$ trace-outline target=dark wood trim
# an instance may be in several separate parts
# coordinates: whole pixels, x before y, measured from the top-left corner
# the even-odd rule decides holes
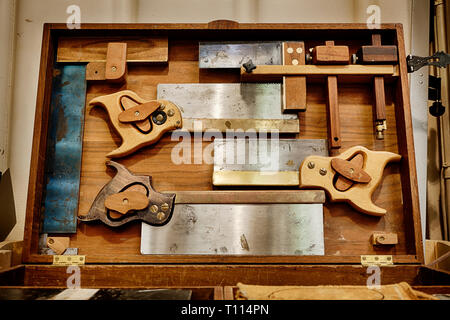
[[[399,152],[402,156],[400,168],[401,172],[402,190],[403,201],[405,217],[407,243],[413,243],[415,247],[411,248],[422,264],[424,260],[423,251],[422,236],[420,218],[420,212],[418,188],[414,144],[412,120],[410,104],[408,76],[406,62],[406,55],[404,47],[404,38],[402,24],[396,24],[397,34],[397,41],[399,60],[399,66],[400,76],[397,82],[397,100],[395,105]]]
[[[37,252],[38,241],[39,237],[40,220],[39,216],[41,208],[42,195],[44,184],[44,175],[48,120],[51,95],[53,73],[54,55],[54,39],[51,32],[50,25],[44,24],[40,68],[36,101],[35,118],[29,180],[24,237],[23,262],[29,262],[31,254]]]
[[[155,287],[186,287],[209,286],[234,286],[239,282],[262,285],[366,285],[368,277],[367,268],[360,265],[305,265],[301,266],[285,265],[198,265],[163,265],[86,265],[80,267],[81,277],[81,287],[85,288],[112,287],[119,288],[140,287],[144,288]],[[27,265],[25,273],[24,285],[41,287],[54,286],[66,286],[68,276],[66,267]],[[381,267],[381,284],[391,284],[404,281],[412,285],[420,285],[417,278],[419,266],[406,265],[395,267]]]
[[[86,264],[111,263],[120,264],[131,263],[153,264],[153,263],[202,264],[212,263],[219,264],[225,264],[229,263],[238,264],[261,263],[292,264],[360,264],[361,260],[360,255],[348,256],[231,256],[179,255],[132,255],[125,257],[102,256],[98,255],[96,256],[86,256]],[[415,255],[393,255],[394,264],[420,264]],[[41,263],[48,264],[53,262],[53,256],[34,254],[30,256],[30,263]]]

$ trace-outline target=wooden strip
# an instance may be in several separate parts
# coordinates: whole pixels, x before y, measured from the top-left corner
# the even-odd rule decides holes
[[[253,264],[243,265],[168,265],[88,265],[80,266],[81,271],[83,288],[93,288],[110,287],[121,288],[138,286],[143,287],[160,287],[164,288],[176,286],[227,286],[234,286],[241,281],[257,285],[286,285],[287,280],[292,285],[367,285],[367,267],[350,265],[325,266],[321,265],[277,265],[269,264],[257,265]],[[67,271],[66,267],[30,265],[26,266],[24,284],[29,285],[45,287],[51,286],[66,285]],[[398,266],[396,267],[381,267],[383,284],[392,284],[404,281],[410,284],[419,284],[417,277],[419,266]]]
[[[384,79],[383,77],[375,76],[374,79],[374,91],[375,101],[376,117],[376,121],[381,121],[386,120],[385,109],[385,104]],[[375,46],[381,46],[381,35],[379,34],[373,34],[372,37],[372,45]]]
[[[127,62],[131,63],[154,62],[168,62],[168,38],[164,36],[140,37],[83,37],[63,36],[58,39],[57,58],[57,62],[106,62],[107,48],[109,42],[122,42],[126,43],[128,48],[127,53]]]
[[[399,75],[397,66],[389,65],[258,65],[251,73],[247,73],[245,69],[241,67],[241,80],[245,81],[270,79],[271,80],[282,79],[283,76],[294,75],[303,75],[307,76],[318,75],[375,75],[392,76],[396,77]]]
[[[330,149],[339,149],[341,146],[341,134],[340,129],[339,108],[338,97],[337,80],[337,76],[329,76],[327,79],[327,89],[328,93],[327,104],[327,120],[329,145]]]
[[[423,263],[424,259],[422,237],[422,230],[420,220],[420,210],[415,157],[413,131],[409,92],[409,88],[404,41],[403,28],[401,24],[396,24],[396,30],[400,76],[396,84],[395,118],[398,135],[397,141],[399,152],[402,156],[402,160],[400,168],[400,173],[402,184],[402,195],[405,224],[406,241],[410,251],[417,255],[417,259]]]
[[[289,171],[267,172],[262,173],[257,171],[215,171],[213,174],[213,185],[216,186],[298,186],[299,182],[298,171]]]
[[[306,111],[306,76],[283,76],[283,112],[290,111]],[[305,49],[304,42],[283,42],[283,65],[305,65]]]
[[[325,203],[325,194],[323,190],[286,190],[281,191],[273,190],[254,190],[250,191],[164,191],[164,193],[176,193],[175,204],[248,204],[252,204],[299,203]]]
[[[127,55],[127,43],[108,43],[105,70],[105,80],[113,82],[121,82],[125,80],[127,72],[127,61],[126,63]]]
[[[300,129],[299,120],[295,119],[278,120],[272,119],[183,119],[183,127],[182,129],[190,132],[194,132],[194,125],[196,121],[201,121],[203,133],[206,130],[216,130],[219,132],[224,132],[230,129],[241,129],[245,131],[250,129],[259,130],[269,130],[274,129],[279,130],[280,133],[299,133]]]

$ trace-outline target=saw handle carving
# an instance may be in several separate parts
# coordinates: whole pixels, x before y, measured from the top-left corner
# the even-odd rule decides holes
[[[126,156],[134,152],[143,147],[156,143],[162,136],[165,132],[181,128],[182,126],[182,118],[180,109],[172,102],[165,100],[159,100],[147,101],[141,98],[133,91],[125,90],[113,94],[102,96],[92,99],[89,103],[90,106],[102,106],[108,112],[109,118],[114,128],[122,139],[122,143],[119,148],[111,152],[106,156],[113,158]]]
[[[388,162],[401,160],[401,156],[395,153],[379,151],[381,152],[372,151],[362,146],[355,146],[335,157],[309,156],[302,163],[300,167],[300,188],[321,188],[327,191],[331,201],[343,201],[347,202],[357,210],[364,213],[375,216],[381,216],[385,214],[386,210],[377,206],[373,203],[371,198],[373,193],[381,181],[383,175],[383,171]],[[363,159],[362,165],[360,160]]]

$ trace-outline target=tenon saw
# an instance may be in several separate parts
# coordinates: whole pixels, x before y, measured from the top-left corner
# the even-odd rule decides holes
[[[273,149],[267,156],[265,150],[261,151],[258,145],[270,145],[269,141],[248,140],[238,141],[240,140],[215,139],[214,144],[214,161],[213,184],[217,186],[293,186],[297,185],[301,188],[323,188],[329,195],[331,201],[346,201],[357,210],[370,215],[381,216],[385,214],[386,210],[375,205],[371,198],[373,193],[381,181],[384,169],[388,162],[401,160],[401,156],[394,153],[382,151],[373,151],[361,146],[355,146],[335,157],[326,157],[326,142],[322,140],[280,140],[276,149],[277,156],[273,157]],[[243,161],[239,162],[236,155],[240,150],[241,155],[245,151]],[[250,150],[252,146],[255,151],[253,157],[254,163],[251,163],[252,154]],[[226,163],[226,156],[232,154],[229,164]],[[275,164],[278,172],[269,167]],[[243,144],[239,151],[238,143]]]
[[[213,185],[218,186],[248,186],[252,185],[261,186],[299,186],[299,181],[298,170],[304,158],[313,155],[328,156],[327,140],[323,139],[214,139],[214,158]]]
[[[158,84],[158,96],[156,100],[144,100],[132,91],[127,90],[108,95],[96,97],[89,102],[89,106],[102,106],[107,110],[111,123],[122,139],[121,146],[107,155],[112,158],[126,156],[143,147],[157,142],[165,132],[180,129],[192,132],[203,131],[213,131],[224,132],[228,130],[246,131],[251,130],[258,132],[262,130],[269,132],[273,130],[283,133],[299,133],[299,123],[298,116],[294,114],[283,114],[281,104],[281,84],[233,83],[226,84]]]
[[[151,176],[135,176],[123,166],[110,160],[107,164],[116,168],[117,173],[110,182],[101,189],[87,214],[78,218],[85,222],[99,220],[111,227],[118,227],[135,220],[142,221],[141,254],[181,254],[252,255],[324,255],[323,220],[323,204],[325,200],[325,194],[322,190],[244,191],[181,191],[162,193],[156,192],[151,185]]]

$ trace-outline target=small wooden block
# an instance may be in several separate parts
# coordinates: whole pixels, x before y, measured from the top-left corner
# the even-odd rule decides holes
[[[110,195],[105,200],[105,207],[110,210],[116,211],[122,214],[126,214],[131,211],[138,210],[142,210],[146,208],[149,204],[149,200],[146,194],[140,192],[127,190],[127,191],[122,192]]]
[[[395,233],[373,232],[371,239],[371,243],[374,245],[393,245],[398,244],[398,237],[396,233]]]
[[[350,59],[349,50],[348,46],[334,46],[334,41],[327,41],[325,46],[317,46],[313,49],[312,56],[313,60],[313,64],[350,64]]]
[[[70,238],[68,237],[48,237],[47,240],[47,246],[51,249],[57,254],[59,255],[63,254],[65,250],[69,247],[70,243]]]
[[[106,67],[104,62],[91,62],[87,64],[86,69],[86,80],[89,81],[101,81],[106,79],[105,73],[105,69]]]
[[[283,76],[283,111],[306,111],[306,76]],[[304,42],[283,42],[283,65],[305,65],[305,49]]]
[[[107,53],[105,71],[105,80],[113,82],[120,82],[124,81],[126,76],[127,70],[127,43],[108,43]]]
[[[11,267],[12,263],[11,264],[12,258],[12,251],[10,250],[0,250],[0,270],[2,269],[6,269]]]
[[[364,64],[379,63],[395,63],[398,61],[397,50],[397,46],[362,46],[359,56],[360,61]]]

